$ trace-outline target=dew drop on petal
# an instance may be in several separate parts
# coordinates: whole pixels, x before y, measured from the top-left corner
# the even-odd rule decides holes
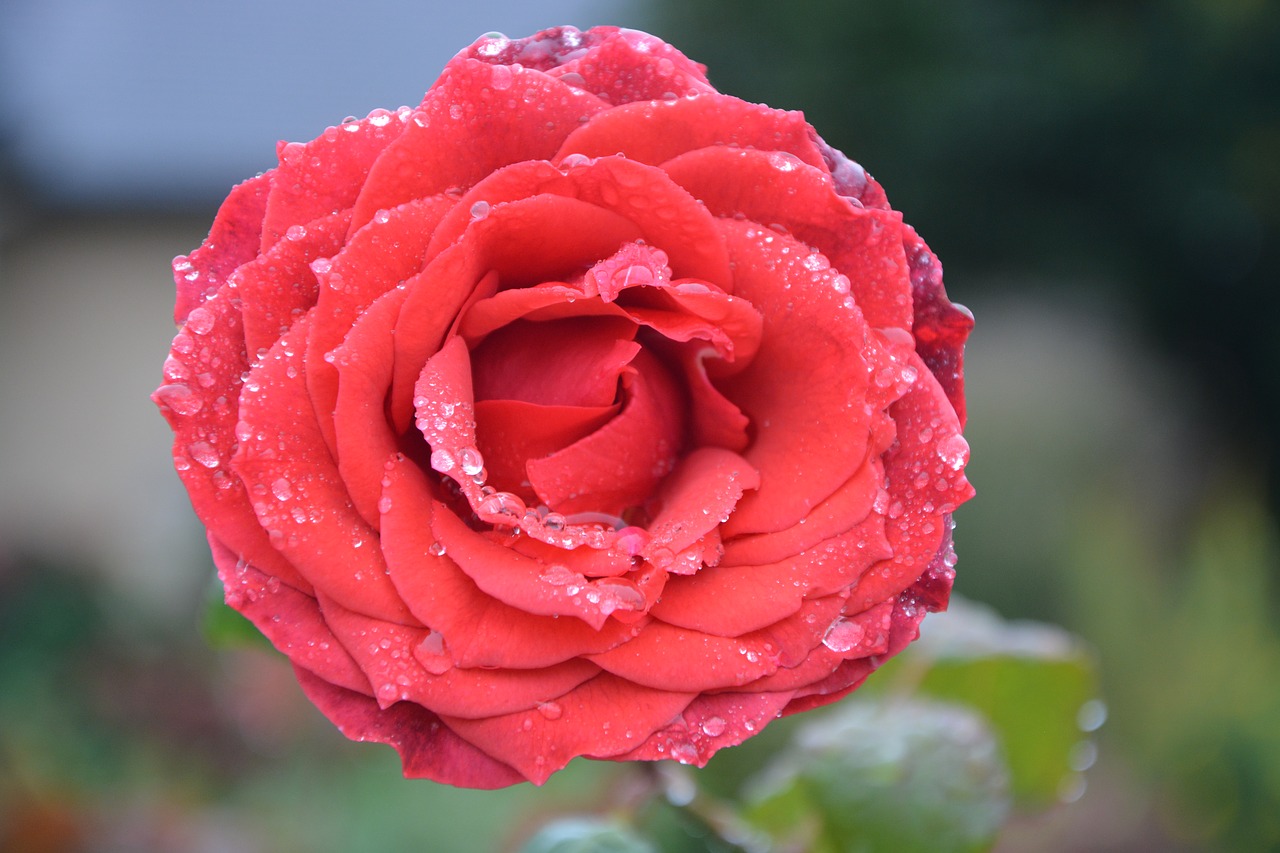
[[[200,411],[203,406],[203,400],[191,391],[188,386],[181,384],[166,384],[157,389],[156,396],[162,404],[166,406],[178,415],[185,416],[193,415]]]
[[[455,460],[452,454],[444,448],[433,450],[430,459],[430,464],[433,470],[442,473],[447,473],[455,467]]]
[[[282,477],[275,480],[272,484],[272,493],[279,501],[287,501],[292,495],[292,488],[290,482],[285,478]]]
[[[713,716],[703,721],[701,728],[704,734],[709,737],[717,737],[725,732],[727,725],[725,720],[717,716]]]
[[[937,448],[937,453],[944,463],[954,470],[961,470],[968,460],[970,451],[969,445],[962,435],[957,433],[941,441]]]
[[[192,459],[203,466],[212,469],[218,467],[220,463],[220,459],[216,450],[212,445],[205,441],[198,441],[188,445],[188,452]]]
[[[848,652],[857,647],[862,640],[865,633],[864,627],[857,623],[841,618],[832,623],[823,639],[823,645],[832,651],[841,654]]]
[[[548,701],[538,705],[537,709],[542,716],[547,719],[552,721],[560,719],[563,713],[562,707],[556,701]]]
[[[463,448],[459,451],[458,460],[463,472],[469,476],[474,476],[479,474],[484,468],[484,460],[482,455],[478,449],[472,446],[468,446]]]

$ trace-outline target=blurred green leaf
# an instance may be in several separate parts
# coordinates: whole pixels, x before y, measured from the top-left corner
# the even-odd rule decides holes
[[[216,648],[228,648],[250,646],[265,648],[274,648],[269,640],[247,619],[225,603],[222,586],[215,574],[206,593],[201,629],[207,643]]]
[[[1093,749],[1079,725],[1080,709],[1099,695],[1093,655],[1074,637],[1056,626],[1026,621],[1007,622],[987,608],[963,599],[954,599],[950,611],[932,616],[924,623],[920,640],[887,668],[912,681],[921,695],[965,705],[982,713],[997,732],[1011,773],[1011,789],[1020,807],[1041,808],[1069,795],[1079,780],[1078,772],[1087,769]],[[883,671],[880,677],[892,681],[890,673]]]
[[[520,848],[520,853],[658,853],[653,846],[626,827],[616,822],[594,817],[568,817],[555,820],[543,826]]]
[[[856,699],[798,729],[795,750],[770,767],[753,795],[747,819],[778,837],[785,849],[801,849],[823,853],[875,853],[879,851],[938,853],[985,850],[991,845],[1009,810],[1008,775],[995,734],[980,715],[960,706],[911,699]]]

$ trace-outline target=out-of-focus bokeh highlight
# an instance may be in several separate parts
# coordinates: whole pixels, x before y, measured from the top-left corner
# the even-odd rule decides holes
[[[198,626],[212,566],[170,462],[168,430],[148,400],[172,334],[169,259],[198,245],[229,186],[272,165],[276,139],[307,140],[347,115],[417,102],[451,55],[486,30],[525,35],[549,25],[619,23],[651,30],[710,67],[711,82],[734,95],[804,112],[829,141],[863,163],[943,260],[949,292],[978,316],[968,355],[972,501],[958,513],[958,592],[1011,616],[1058,622],[1095,649],[1108,713],[1084,790],[1063,791],[1067,803],[1006,828],[1001,851],[1263,850],[1280,848],[1280,456],[1280,337],[1271,314],[1280,260],[1280,7],[1262,0],[1107,2],[740,0],[582,0],[432,4],[372,0],[336,13],[302,2],[187,4],[145,0],[10,0],[0,5],[0,458],[0,849],[24,851],[205,851],[486,850],[516,843],[549,814],[600,805],[627,783],[613,766],[582,763],[544,787],[481,794],[402,780],[390,749],[346,743],[302,698],[284,662],[265,651],[208,649]],[[739,776],[753,769],[727,758],[704,773]]]

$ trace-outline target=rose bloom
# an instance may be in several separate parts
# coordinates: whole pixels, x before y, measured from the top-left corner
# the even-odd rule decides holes
[[[575,757],[705,763],[718,749],[746,740],[776,718],[836,701],[917,636],[924,612],[945,607],[952,581],[951,512],[968,497],[961,358],[972,317],[945,298],[938,261],[862,168],[822,141],[802,117],[717,93],[700,67],[652,35],[605,27],[552,29],[519,41],[488,35],[454,57],[419,106],[346,121],[307,143],[280,143],[278,166],[232,190],[202,247],[175,261],[178,331],[155,400],[175,431],[174,463],[207,533],[227,600],[289,657],[304,692],[349,738],[391,743],[401,754],[405,774],[474,788],[543,781]]]

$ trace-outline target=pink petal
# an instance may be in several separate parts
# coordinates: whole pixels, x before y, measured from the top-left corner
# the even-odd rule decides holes
[[[531,781],[538,785],[577,756],[607,757],[628,751],[682,711],[694,698],[692,694],[654,690],[602,673],[554,701],[554,707],[483,719],[444,718],[449,726],[468,741],[515,767]],[[625,721],[619,716],[619,709],[625,709]]]
[[[525,781],[525,777],[507,765],[494,759],[454,733],[434,714],[412,703],[402,702],[382,710],[373,699],[331,684],[303,668],[295,666],[295,673],[307,697],[351,740],[384,742],[394,747],[401,756],[404,774],[407,778],[429,778],[439,782],[468,788],[495,789]]]
[[[320,283],[320,291],[307,345],[306,365],[309,391],[322,432],[329,447],[337,450],[332,415],[337,398],[338,370],[328,359],[330,352],[340,345],[361,314],[379,297],[419,271],[431,231],[454,202],[449,198],[433,197],[409,203],[385,212],[350,237],[344,249],[330,261],[318,263],[314,268]]]
[[[254,512],[244,485],[229,468],[237,438],[235,434],[243,373],[247,367],[241,318],[233,303],[234,291],[225,283],[215,295],[191,311],[187,322],[175,337],[164,370],[165,383],[152,396],[174,431],[173,457],[175,466],[199,519],[233,552],[266,573],[308,594],[312,585],[272,547]]]
[[[379,109],[364,119],[329,128],[319,137],[307,143],[279,143],[277,150],[280,164],[267,203],[261,246],[263,251],[288,234],[289,229],[303,226],[314,220],[352,207],[375,159],[404,129],[409,117],[407,109],[395,114]]]
[[[600,430],[548,457],[528,461],[526,468],[533,489],[546,505],[561,513],[591,511],[620,516],[626,508],[642,505],[665,475],[671,471],[681,447],[684,428],[679,388],[667,371],[651,354],[641,351],[633,362],[635,370],[623,375],[622,383],[627,395],[622,411]]]
[[[906,384],[902,372],[894,370],[884,389],[872,388],[868,372],[889,363],[878,338],[870,334],[858,309],[846,300],[834,270],[810,270],[804,266],[805,248],[793,239],[747,222],[721,220],[736,265],[736,293],[760,310],[765,324],[760,351],[748,368],[718,383],[727,396],[750,417],[758,434],[745,456],[762,476],[759,490],[743,499],[724,531],[732,535],[783,530],[792,526],[849,480],[865,458],[878,403]]]
[[[413,620],[388,577],[386,567],[378,551],[378,535],[356,512],[320,431],[307,390],[302,344],[310,328],[310,314],[301,317],[260,363],[252,368],[241,399],[241,422],[236,428],[240,445],[231,464],[252,496],[253,508],[272,545],[283,554],[312,585],[347,608],[384,619],[412,624]]]
[[[605,652],[588,656],[590,660],[605,670],[636,684],[663,690],[694,693],[722,689],[746,683],[774,672],[778,666],[778,659],[765,638],[723,637],[671,626],[654,620],[632,639]]]
[[[781,224],[791,235],[822,253],[806,259],[809,264],[830,264],[847,277],[851,292],[869,326],[911,328],[911,287],[902,243],[903,231],[900,213],[862,208],[836,193],[834,185],[824,169],[799,163],[794,157],[775,151],[747,150],[723,147],[690,151],[662,165],[675,181],[702,200],[711,212],[722,217],[739,216],[768,225]]]
[[[404,132],[375,162],[356,202],[353,226],[358,227],[370,220],[378,209],[389,209],[410,199],[427,197],[454,188],[467,188],[504,165],[526,160],[549,159],[569,132],[604,106],[598,98],[568,86],[543,73],[528,68],[495,66],[465,58],[451,62],[423,100]]]
[[[435,513],[448,514],[448,510],[432,498],[425,476],[411,463],[401,458],[388,471],[382,518],[382,546],[393,582],[416,617],[444,636],[444,653],[455,666],[533,669],[550,666],[615,646],[641,627],[608,620],[598,632],[580,620],[537,616],[503,603],[481,592],[447,555],[431,530]]]
[[[256,354],[269,348],[302,313],[316,304],[319,288],[311,263],[320,258],[326,258],[338,252],[342,247],[349,221],[349,213],[336,213],[308,223],[305,234],[297,238],[277,241],[270,249],[239,269],[233,280],[243,314],[247,352]]]
[[[627,159],[658,166],[687,151],[724,145],[789,152],[811,166],[822,166],[822,155],[814,143],[811,130],[800,112],[784,112],[715,93],[704,93],[691,98],[627,104],[601,113],[568,136],[553,159],[557,162],[574,153],[591,157],[605,157],[621,152]]]
[[[516,322],[491,335],[472,352],[472,368],[476,400],[517,400],[548,406],[601,407],[613,405],[617,400],[619,376],[641,347],[634,342],[636,325],[620,318],[575,318],[541,323]]]
[[[219,208],[208,236],[201,246],[187,256],[179,256],[174,259],[173,268],[177,292],[174,317],[175,323],[182,324],[193,310],[213,295],[234,270],[253,259],[259,252],[267,197],[275,172],[269,171],[237,185]]]
[[[260,571],[244,561],[210,534],[209,540],[214,561],[226,593],[226,603],[249,619],[292,662],[313,672],[328,682],[362,693],[372,693],[368,680],[335,637],[322,616],[316,599]]]

